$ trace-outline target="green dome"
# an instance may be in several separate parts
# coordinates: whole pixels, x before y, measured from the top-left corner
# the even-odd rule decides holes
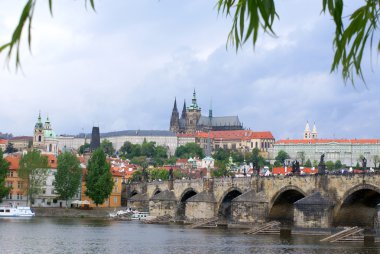
[[[52,130],[44,130],[44,137],[47,138],[56,138],[56,135],[54,131]]]

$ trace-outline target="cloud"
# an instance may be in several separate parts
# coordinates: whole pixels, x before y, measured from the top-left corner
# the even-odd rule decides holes
[[[276,37],[261,34],[256,48],[252,49],[250,41],[237,54],[233,48],[226,49],[226,39],[232,20],[217,15],[212,2],[201,0],[187,2],[175,1],[161,1],[152,3],[143,1],[128,1],[98,2],[96,13],[84,10],[82,1],[56,2],[54,6],[54,18],[50,16],[47,3],[39,3],[33,27],[32,55],[24,47],[22,53],[23,73],[10,72],[5,69],[0,72],[0,87],[3,96],[0,102],[1,132],[12,132],[18,135],[32,135],[32,130],[40,109],[45,117],[48,113],[56,133],[75,134],[84,131],[90,131],[92,125],[99,125],[102,132],[126,129],[168,129],[173,102],[176,96],[180,111],[184,99],[189,103],[195,87],[199,104],[203,109],[203,114],[207,114],[212,100],[214,116],[238,115],[246,128],[272,131],[276,138],[300,138],[306,121],[316,122],[321,137],[377,137],[379,113],[372,109],[380,107],[377,99],[379,78],[378,73],[370,71],[370,66],[365,66],[369,90],[359,84],[357,89],[344,85],[338,72],[330,74],[333,29],[330,17],[320,14],[320,1],[309,1],[295,0],[278,3],[278,12],[281,19],[275,22]],[[13,22],[17,21],[21,5],[9,1],[0,4],[0,29],[9,34]]]

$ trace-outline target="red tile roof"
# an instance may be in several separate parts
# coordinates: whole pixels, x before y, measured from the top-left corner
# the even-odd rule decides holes
[[[195,134],[199,138],[206,138],[210,137],[211,139],[230,140],[240,140],[261,139],[275,139],[270,131],[255,132],[250,130],[234,130],[232,131],[210,131],[209,133],[205,132],[199,132]]]
[[[9,142],[5,139],[0,139],[0,144],[4,144],[7,145],[8,143]]]
[[[9,169],[12,170],[18,170],[19,168],[20,156],[16,155],[9,155],[5,157],[5,160],[10,163]]]
[[[313,139],[309,140],[301,139],[293,139],[291,140],[280,140],[275,143],[278,144],[322,144],[331,143],[350,144],[375,144],[380,143],[380,139]]]

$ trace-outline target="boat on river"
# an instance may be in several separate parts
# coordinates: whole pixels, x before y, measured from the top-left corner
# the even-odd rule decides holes
[[[131,219],[134,220],[147,220],[155,218],[154,216],[150,216],[149,212],[136,212],[132,214]]]
[[[0,207],[0,218],[3,217],[31,217],[35,216],[35,213],[31,211],[31,208],[29,207]]]

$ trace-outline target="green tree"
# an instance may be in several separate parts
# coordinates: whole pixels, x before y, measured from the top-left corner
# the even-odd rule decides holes
[[[9,170],[9,164],[3,157],[3,153],[1,149],[0,150],[0,202],[1,202],[3,197],[7,196],[11,188],[12,187],[6,187],[5,183],[5,179]]]
[[[105,139],[101,142],[100,147],[104,152],[106,154],[109,156],[113,156],[115,152],[115,148],[114,150],[113,145],[109,140]]]
[[[229,156],[229,155],[228,151],[222,148],[219,148],[215,150],[212,156],[215,160],[228,162]]]
[[[185,145],[181,146],[178,147],[175,152],[175,156],[179,158],[183,158],[196,157],[202,158],[204,157],[204,153],[202,148],[197,144],[192,142],[190,143],[186,143]]]
[[[122,156],[126,157],[126,159],[128,155],[131,154],[133,145],[131,142],[127,141],[125,142],[124,143],[119,150],[119,154]]]
[[[48,174],[48,160],[47,156],[41,155],[40,151],[34,149],[34,150],[28,152],[27,154],[23,155],[20,161],[20,167],[18,173],[20,178],[22,178],[25,184],[27,195],[27,203],[31,202],[33,205],[35,196],[41,193],[47,178]]]
[[[80,154],[84,154],[87,150],[88,152],[90,148],[90,144],[89,143],[85,143],[85,144],[80,146],[78,150],[79,155]]]
[[[147,142],[144,138],[143,144],[141,146],[141,155],[152,158],[155,154],[155,142]]]
[[[305,161],[305,167],[311,168],[312,167],[312,163],[311,163],[310,159],[307,159],[306,163]]]
[[[172,156],[166,160],[165,163],[168,165],[175,165],[177,160],[178,159],[174,156]]]
[[[253,165],[260,168],[264,166],[265,164],[265,160],[260,154],[260,150],[258,148],[254,148],[252,151],[250,159],[251,162],[252,160]]]
[[[64,152],[58,156],[57,161],[57,172],[55,176],[55,180],[54,185],[55,189],[59,195],[62,200],[66,200],[66,208],[68,199],[72,198],[78,192],[81,182],[82,171],[80,167],[80,164],[76,156],[69,152]]]
[[[169,179],[169,171],[164,169],[153,169],[149,171],[150,179],[153,180],[159,180],[159,179],[164,181]]]
[[[332,161],[326,161],[325,165],[326,165],[327,170],[333,170],[335,167],[335,163]]]
[[[142,170],[137,170],[133,172],[131,178],[128,179],[129,184],[130,183],[135,182],[140,182],[142,179]]]
[[[303,167],[305,160],[305,152],[303,151],[299,152],[298,154],[300,161],[300,165],[302,165]]]
[[[110,164],[107,162],[105,153],[101,148],[97,148],[93,153],[88,163],[88,170],[86,178],[86,195],[92,199],[97,206],[105,201],[111,194],[114,183],[112,179],[112,175],[110,171]]]
[[[290,158],[290,156],[285,151],[281,150],[280,150],[275,158],[275,162],[276,160],[281,166],[284,165],[285,160]]]
[[[374,155],[373,158],[375,168],[379,167],[378,166],[378,164],[380,160],[380,156],[378,155]]]
[[[337,160],[335,163],[334,168],[337,169],[341,169],[343,165],[342,164],[340,160]]]
[[[3,152],[8,153],[13,153],[19,151],[15,148],[14,147],[13,143],[9,142],[6,147],[5,151]]]

